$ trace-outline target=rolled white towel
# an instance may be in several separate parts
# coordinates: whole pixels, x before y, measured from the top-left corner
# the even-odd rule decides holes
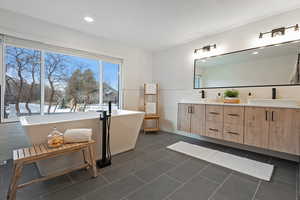
[[[64,143],[70,143],[85,142],[90,141],[92,136],[92,129],[67,129],[64,134]]]

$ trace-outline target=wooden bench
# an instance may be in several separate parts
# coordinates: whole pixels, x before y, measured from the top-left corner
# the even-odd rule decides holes
[[[8,193],[7,198],[9,200],[16,200],[16,193],[17,189],[19,189],[34,183],[47,180],[73,171],[81,169],[86,168],[86,169],[91,168],[93,177],[97,177],[97,172],[95,159],[93,153],[93,144],[96,142],[92,140],[92,141],[81,143],[64,144],[63,146],[56,148],[50,148],[45,144],[34,145],[30,147],[26,148],[18,149],[13,151],[13,173]],[[48,176],[43,177],[29,181],[29,182],[18,185],[18,181],[21,176],[23,165],[31,163],[41,160],[59,156],[69,153],[79,151],[83,151],[83,156],[84,164],[79,167],[71,169],[67,169],[63,171],[52,174]],[[89,160],[86,160],[85,155],[85,150],[89,156]]]

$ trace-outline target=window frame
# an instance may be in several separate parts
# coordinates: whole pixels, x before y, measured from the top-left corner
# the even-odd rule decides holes
[[[41,64],[40,75],[41,80],[40,83],[41,87],[40,108],[40,115],[44,115],[46,114],[44,110],[45,102],[45,85],[46,81],[45,76],[45,54],[48,53],[63,54],[63,55],[79,57],[87,59],[94,59],[92,58],[84,57],[72,52],[72,50],[68,53],[58,51],[54,51],[50,49],[34,48],[33,45],[29,47],[28,46],[11,43],[5,41],[5,36],[1,37],[0,34],[0,71],[2,75],[0,76],[1,90],[1,95],[0,100],[1,104],[0,111],[1,111],[0,116],[0,123],[5,122],[14,122],[19,120],[11,119],[4,119],[4,108],[5,110],[4,102],[6,83],[5,84],[6,70],[6,65],[5,56],[7,46],[11,46],[19,48],[23,48],[40,51],[41,53],[40,66]],[[122,66],[123,61],[121,62],[115,62],[109,59],[105,60],[100,58],[98,59],[93,58],[98,62],[99,72],[99,105],[101,106],[105,105],[103,103],[103,67],[102,63],[103,61],[118,65],[119,69],[118,78],[118,109],[123,109],[123,94],[122,85],[123,81]],[[58,47],[56,48],[60,49],[63,47]],[[58,115],[61,112],[57,112]],[[50,114],[56,114],[55,112]]]

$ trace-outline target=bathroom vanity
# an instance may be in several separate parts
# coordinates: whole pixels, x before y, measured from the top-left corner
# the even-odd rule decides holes
[[[283,105],[277,106],[273,105],[269,106],[256,104],[255,105],[247,104],[226,104],[222,103],[194,102],[180,102],[178,105],[178,115],[177,126],[178,130],[220,140],[251,146],[294,155],[300,155],[300,106],[287,106]]]

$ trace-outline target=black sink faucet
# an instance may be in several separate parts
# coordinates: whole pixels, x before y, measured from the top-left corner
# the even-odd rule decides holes
[[[201,98],[204,99],[205,97],[205,91],[203,90],[201,90]]]
[[[276,88],[272,88],[272,99],[276,99]]]

